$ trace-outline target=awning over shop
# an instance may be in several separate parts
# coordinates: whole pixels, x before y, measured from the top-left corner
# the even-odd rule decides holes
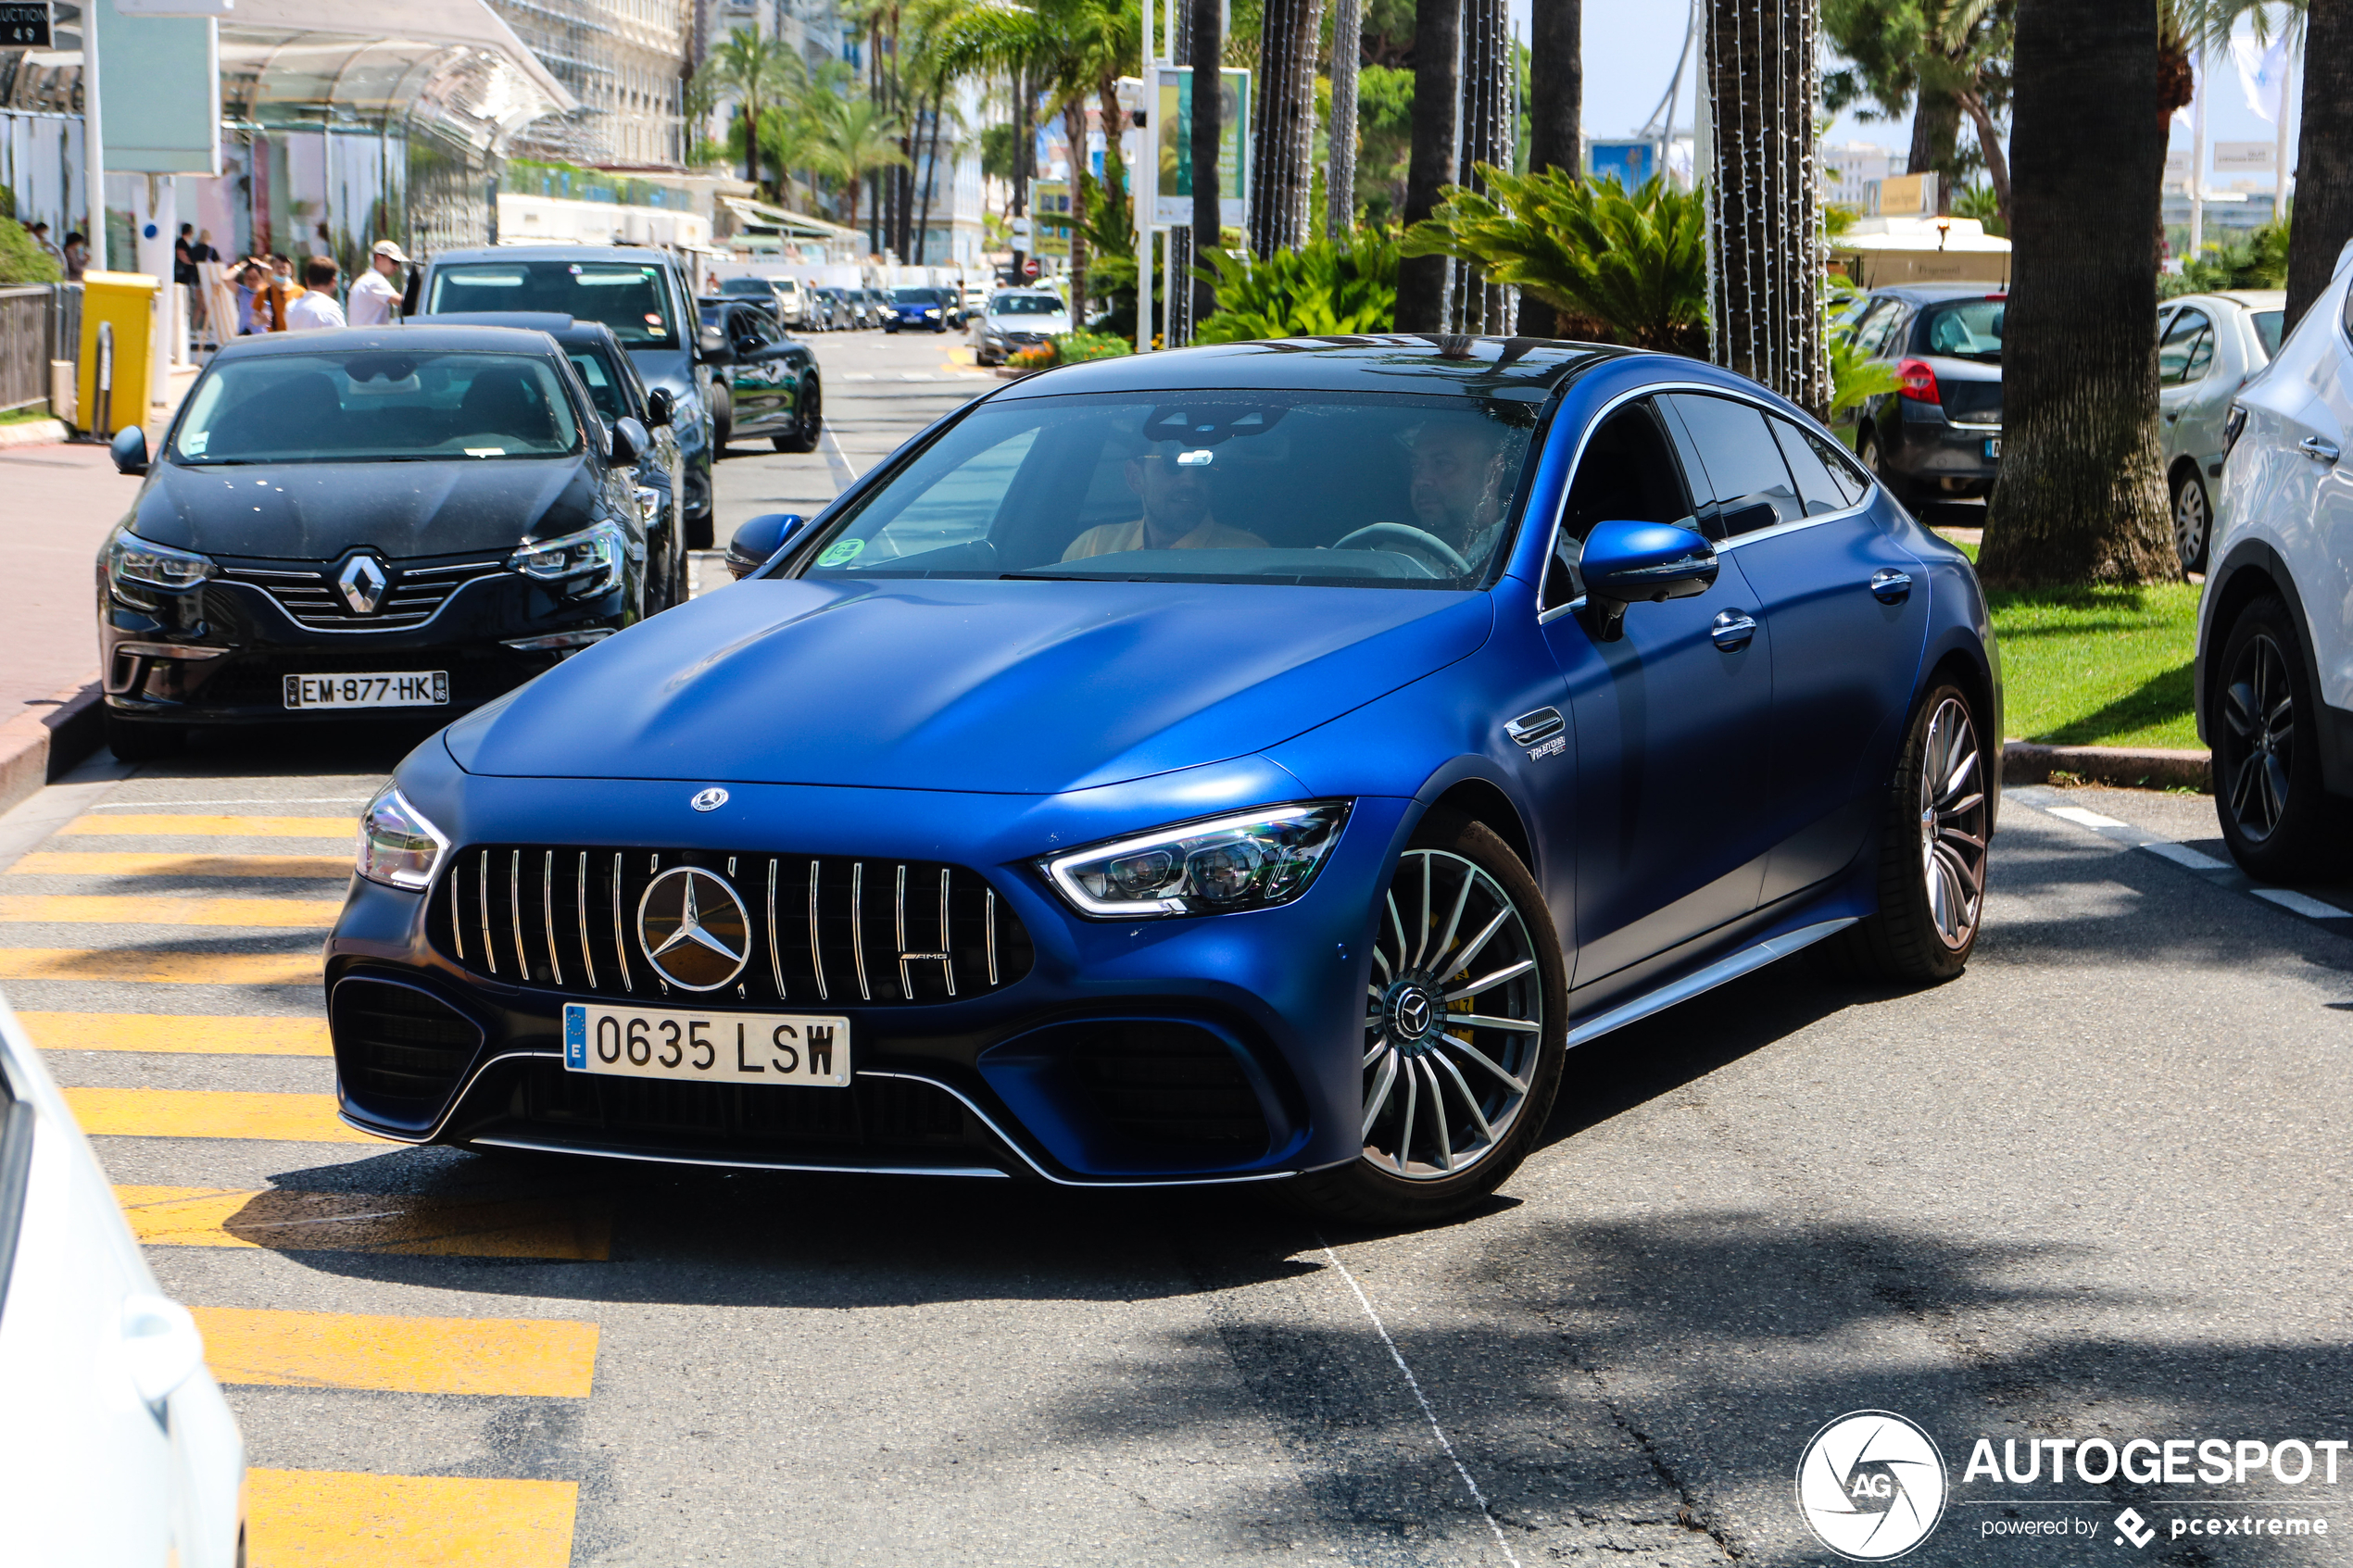
[[[716,198],[746,229],[772,231],[779,234],[818,239],[854,240],[860,237],[858,231],[744,197],[722,194]]]
[[[1960,218],[1866,218],[1827,242],[1833,259],[1859,287],[1869,288],[1928,282],[1980,282],[2006,286],[2009,281],[2011,244],[2007,239],[1985,234],[1980,220]]]

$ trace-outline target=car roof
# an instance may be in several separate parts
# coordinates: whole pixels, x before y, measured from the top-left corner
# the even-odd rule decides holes
[[[481,325],[546,332],[568,347],[613,341],[610,327],[601,321],[581,320],[565,314],[528,312],[469,312],[423,315],[409,318],[408,328]]]
[[[2230,289],[2184,295],[2159,301],[2159,307],[2200,301],[2221,300],[2251,311],[2284,310],[2286,297],[2285,290]]]
[[[1870,298],[1892,297],[1912,303],[1928,303],[1956,299],[1977,298],[2007,298],[2007,286],[1981,282],[1972,283],[1921,284],[1893,285],[1870,291]]]
[[[215,363],[243,358],[264,358],[283,354],[345,352],[367,348],[427,352],[468,350],[547,355],[550,346],[545,329],[524,330],[503,324],[475,324],[477,318],[418,318],[399,326],[329,329],[292,333],[256,334],[233,339],[210,357]]]
[[[625,262],[675,264],[671,253],[655,247],[558,244],[529,245],[502,245],[463,248],[443,252],[430,258],[431,266],[491,261],[564,261],[616,259]]]
[[[1626,355],[1628,350],[1598,345],[1523,338],[1383,334],[1249,342],[1182,349],[1086,362],[1030,376],[1000,391],[998,399],[1089,393],[1164,393],[1212,389],[1380,392],[1514,397],[1540,401],[1593,365]]]

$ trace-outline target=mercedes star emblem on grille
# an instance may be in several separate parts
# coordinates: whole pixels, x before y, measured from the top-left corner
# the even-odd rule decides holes
[[[730,797],[728,791],[722,787],[713,786],[703,790],[692,797],[690,803],[693,809],[700,812],[709,812],[726,803]]]
[[[649,964],[668,982],[688,991],[711,991],[733,982],[745,967],[749,950],[748,909],[730,885],[717,875],[698,867],[674,867],[656,877],[641,897],[637,919],[639,939]]]
[[[357,614],[372,614],[382,601],[389,581],[385,569],[372,557],[359,554],[348,560],[337,574],[335,581],[342,596]]]

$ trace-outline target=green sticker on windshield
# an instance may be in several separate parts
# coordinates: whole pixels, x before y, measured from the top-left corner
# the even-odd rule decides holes
[[[862,552],[866,542],[862,539],[850,538],[838,541],[826,548],[818,558],[816,564],[820,566],[838,566],[849,564]]]

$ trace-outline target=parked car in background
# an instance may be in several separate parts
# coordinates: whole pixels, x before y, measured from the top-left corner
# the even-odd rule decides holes
[[[693,292],[675,255],[652,247],[544,245],[488,247],[448,251],[431,258],[421,290],[422,313],[438,315],[509,312],[549,313],[604,322],[630,354],[648,386],[672,392],[676,434],[686,462],[686,512],[689,548],[707,548],[711,540],[711,467],[715,429],[711,405],[712,355],[724,353],[723,343],[698,341]]]
[[[108,745],[126,761],[175,749],[191,725],[446,719],[502,695],[665,604],[666,586],[648,577],[648,531],[636,472],[651,436],[634,416],[605,426],[565,352],[543,331],[412,321],[396,329],[346,329],[239,338],[210,358],[153,455],[140,426],[119,432],[112,447],[117,467],[145,481],[98,554],[98,618]]]
[[[823,320],[822,331],[846,331],[855,326],[856,307],[846,289],[837,285],[824,285],[812,290],[813,298],[821,303]]]
[[[985,313],[975,320],[973,332],[975,358],[981,366],[1003,365],[1012,352],[1043,344],[1072,330],[1067,307],[1058,295],[1041,289],[1000,289],[990,296]]]
[[[0,1504],[10,1562],[97,1568],[245,1568],[245,1448],[231,1411],[206,1363],[202,1335],[189,1311],[164,1296],[124,1218],[118,1198],[35,1048],[5,1002],[0,1000],[0,1387],[6,1390],[6,1419],[0,1422]]]
[[[1976,498],[1989,495],[1999,469],[2002,419],[2001,353],[2007,296],[1980,284],[1901,286],[1873,291],[1861,307],[1853,340],[1863,354],[1892,364],[1900,379],[1898,390],[1872,396],[1842,416],[1839,424],[1851,431],[1854,452],[1900,502],[1913,506],[1934,500]]]
[[[2247,380],[2269,365],[2280,346],[2285,298],[2284,290],[2248,291],[2181,295],[2161,305],[2158,330],[2160,436],[2177,547],[2185,571],[2204,572],[2208,565],[2213,518],[2212,491],[2221,477],[2227,446],[2225,425],[2233,400]]]
[[[2309,882],[2344,866],[2353,831],[2353,580],[2349,580],[2345,541],[2353,535],[2353,493],[2344,463],[2353,454],[2353,271],[2340,259],[2336,274],[2265,367],[2240,387],[2223,420],[2223,447],[2205,586],[2199,601],[2196,692],[2199,733],[2211,747],[2217,816],[2233,858],[2251,875],[2271,881]],[[2196,304],[2221,344],[2220,309]],[[2179,300],[2172,320],[2194,337],[2202,330],[2183,324]]]
[[[913,285],[898,287],[891,294],[883,323],[886,332],[895,333],[902,328],[943,333],[950,328],[957,314],[952,290]]]
[[[651,441],[637,461],[637,496],[647,527],[647,614],[676,606],[688,596],[689,582],[683,503],[685,460],[673,429],[674,399],[667,390],[648,390],[630,358],[604,323],[577,321],[566,317],[521,314],[513,316],[414,317],[409,325],[499,326],[547,332],[566,354],[587,398],[610,432],[624,418],[634,418],[647,430]]]
[[[750,301],[722,299],[701,301],[702,320],[724,333],[732,356],[727,373],[729,421],[717,437],[722,451],[731,441],[745,436],[768,436],[777,451],[803,453],[815,450],[822,429],[822,389],[819,370],[808,346],[785,333],[767,307]]]

